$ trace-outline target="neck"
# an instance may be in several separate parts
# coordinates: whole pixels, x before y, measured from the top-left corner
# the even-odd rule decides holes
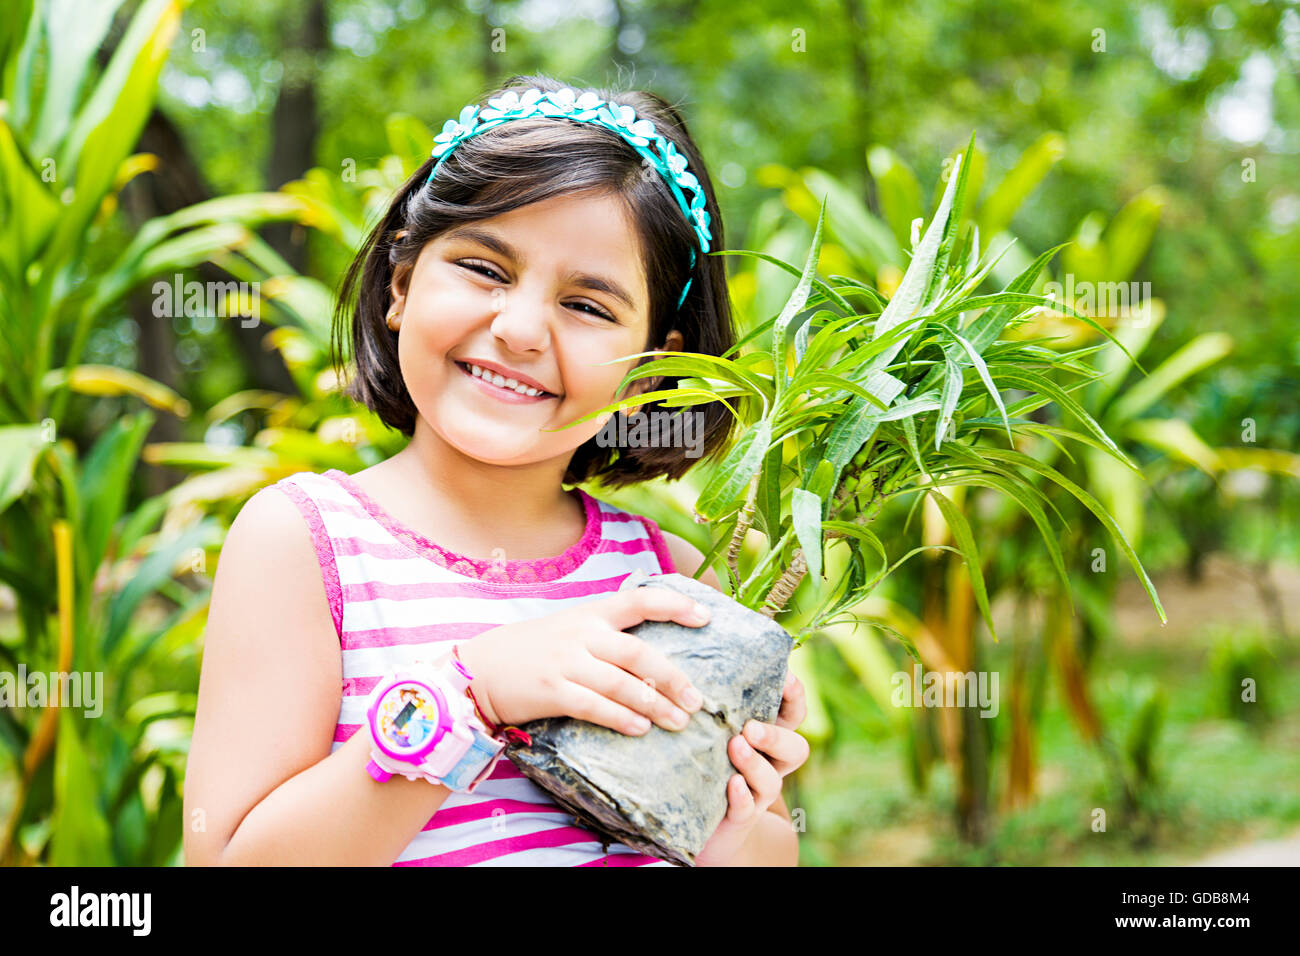
[[[392,458],[390,462],[422,487],[428,487],[445,502],[457,502],[457,510],[480,519],[482,525],[520,528],[542,526],[555,520],[557,509],[573,508],[565,501],[573,496],[562,490],[562,480],[572,454],[538,462],[510,465],[490,464],[468,456],[446,442],[421,419],[417,419],[414,434],[407,447]]]

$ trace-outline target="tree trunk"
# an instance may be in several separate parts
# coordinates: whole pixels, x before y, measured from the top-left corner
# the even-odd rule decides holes
[[[278,96],[272,115],[272,141],[267,176],[268,189],[276,189],[299,177],[314,165],[319,126],[315,81],[317,60],[328,48],[328,18],[324,0],[308,0],[306,4],[288,6],[284,35],[290,39],[282,55],[284,71]],[[306,229],[297,223],[274,223],[264,227],[263,233],[268,243],[298,272],[305,272],[307,267]]]
[[[866,166],[866,154],[873,141],[871,91],[871,67],[869,55],[870,22],[865,0],[845,0],[845,8],[849,26],[848,40],[855,88],[853,129],[856,137],[855,162],[861,163],[864,170],[865,188],[864,201],[868,208],[878,213],[879,207],[874,180]]]

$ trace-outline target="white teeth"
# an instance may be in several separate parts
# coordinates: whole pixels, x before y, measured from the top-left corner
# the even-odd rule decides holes
[[[508,388],[522,394],[534,397],[543,394],[541,390],[524,385],[513,379],[507,379],[500,375],[489,372],[475,365],[469,365],[471,374],[500,387]]]

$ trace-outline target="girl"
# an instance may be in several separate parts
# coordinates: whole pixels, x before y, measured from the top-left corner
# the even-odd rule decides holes
[[[546,101],[553,113],[517,116],[473,135],[469,108],[436,139],[435,155],[404,185],[346,274],[335,319],[336,345],[351,326],[352,394],[411,440],[398,455],[351,477],[337,471],[296,474],[252,496],[229,530],[214,585],[186,787],[186,857],[189,864],[670,865],[585,830],[504,758],[471,794],[398,774],[380,783],[367,773],[371,742],[363,704],[378,679],[404,665],[456,652],[473,678],[468,690],[485,722],[513,725],[548,716],[570,716],[631,734],[682,727],[701,701],[680,669],[625,629],[650,619],[700,627],[708,614],[688,597],[658,588],[617,589],[631,571],[693,573],[704,556],[686,541],[571,486],[597,478],[616,486],[683,474],[693,464],[679,448],[606,448],[596,437],[601,421],[562,426],[654,384],[641,380],[616,393],[632,354],[654,349],[722,354],[733,340],[723,259],[701,254],[724,243],[710,178],[681,118],[671,106],[650,93],[574,93],[546,76],[514,77],[488,104],[493,110]],[[780,785],[808,756],[807,742],[794,731],[805,716],[803,689],[791,676],[775,723],[750,722],[729,744],[728,813],[696,860],[698,865],[795,865],[798,847]],[[631,108],[674,146],[672,164],[651,163],[623,134],[589,120],[562,118],[595,98]],[[705,458],[725,450],[730,413],[717,402],[703,408]],[[696,183],[702,200],[686,212],[682,182]],[[721,588],[711,569],[701,579]]]

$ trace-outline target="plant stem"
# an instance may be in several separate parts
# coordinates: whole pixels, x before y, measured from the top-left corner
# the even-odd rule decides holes
[[[735,580],[739,581],[740,577],[738,570],[738,557],[744,538],[752,524],[753,514],[755,509],[758,480],[757,475],[750,485],[746,502],[742,510],[728,548],[726,560]]]
[[[783,609],[807,571],[807,566],[802,548],[796,548],[790,565],[773,586],[759,612],[765,616],[772,618]]]

